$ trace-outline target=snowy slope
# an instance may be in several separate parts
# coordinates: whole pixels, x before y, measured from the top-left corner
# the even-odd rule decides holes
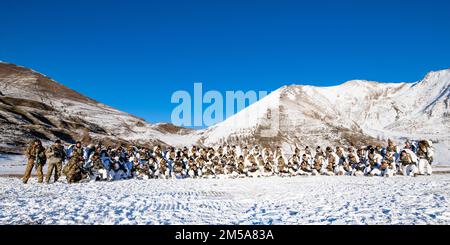
[[[205,137],[203,143],[207,145],[212,145],[225,142],[226,139],[236,137],[243,135],[254,135],[258,133],[258,127],[265,126],[267,121],[271,122],[270,118],[267,114],[272,110],[276,110],[280,105],[279,95],[282,89],[278,89],[262,99],[230,117],[224,121],[212,126],[204,131],[203,134]]]
[[[302,145],[355,144],[369,144],[392,138],[401,144],[405,138],[416,139],[424,138],[433,140],[437,147],[440,161],[446,161],[450,155],[449,143],[450,139],[449,105],[450,91],[450,69],[436,72],[430,72],[423,80],[413,83],[382,83],[370,81],[358,80],[349,81],[338,86],[326,87],[321,87],[297,85],[285,86],[275,91],[264,98],[221,123],[210,128],[204,132],[203,142],[208,145],[220,144],[226,142],[238,143],[242,142],[274,144],[282,145],[288,152],[291,148],[285,143]],[[271,126],[277,131],[268,136],[258,129]],[[271,117],[267,116],[270,110]]]

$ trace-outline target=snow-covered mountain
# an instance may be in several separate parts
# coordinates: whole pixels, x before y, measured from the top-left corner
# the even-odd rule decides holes
[[[44,75],[27,68],[7,63],[0,62],[0,152],[20,152],[29,140],[36,137],[46,141],[54,140],[58,138],[68,143],[72,143],[77,140],[92,141],[134,143],[155,143],[177,145],[196,141],[191,130],[177,127],[169,124],[150,124],[142,119],[100,103],[62,85]]]
[[[260,143],[270,145],[280,145],[288,151],[296,144],[303,146],[338,144],[355,145],[376,143],[389,138],[402,142],[405,138],[416,139],[424,138],[433,140],[440,156],[448,160],[450,151],[449,147],[450,137],[449,107],[450,89],[450,69],[430,73],[422,80],[414,83],[382,83],[370,81],[356,80],[349,81],[338,86],[326,87],[321,87],[297,85],[284,86],[224,121],[204,131],[201,141],[207,145],[221,144],[226,142],[235,143],[243,142],[250,143]]]
[[[213,146],[226,143],[241,144],[260,144],[272,146],[279,145],[289,152],[294,145],[305,146],[338,144],[351,145],[372,144],[391,138],[401,143],[405,138],[416,139],[424,138],[434,140],[439,162],[448,161],[450,157],[450,125],[449,121],[450,69],[429,73],[423,80],[413,83],[383,83],[360,80],[352,80],[338,86],[322,87],[295,85],[281,87],[260,100],[222,122],[203,130],[192,130],[168,124],[150,124],[144,120],[95,101],[72,90],[33,70],[11,64],[0,62],[0,152],[16,152],[32,138],[36,137],[49,141],[58,138],[68,142],[81,139],[88,141],[118,142],[140,144],[165,144],[179,146],[195,144]]]

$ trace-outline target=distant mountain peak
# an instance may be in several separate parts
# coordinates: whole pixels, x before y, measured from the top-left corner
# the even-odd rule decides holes
[[[396,139],[407,137],[415,139],[423,137],[436,141],[450,139],[449,106],[450,91],[449,86],[450,78],[448,70],[429,73],[415,88],[412,83],[387,83],[364,80],[351,80],[339,85],[324,87],[305,85],[294,85],[284,86],[276,90],[264,98],[224,121],[208,129],[203,136],[203,141],[207,144],[236,143],[251,143],[266,142],[270,145],[287,145],[342,144],[350,145],[355,144],[376,143],[389,137]],[[269,128],[275,126],[275,133],[269,139],[260,134],[261,128]],[[247,120],[250,114],[253,120]],[[278,117],[273,116],[278,111]]]

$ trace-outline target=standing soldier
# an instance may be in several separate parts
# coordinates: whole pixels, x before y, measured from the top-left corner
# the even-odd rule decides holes
[[[46,156],[48,160],[48,168],[46,176],[46,182],[49,183],[53,171],[54,169],[54,182],[57,182],[62,173],[62,164],[66,157],[66,154],[63,146],[62,145],[60,140],[56,140],[54,145],[53,145],[46,150]]]
[[[35,166],[38,177],[38,182],[41,183],[43,182],[43,166],[44,166],[46,162],[45,149],[42,145],[41,141],[37,139],[27,147],[26,154],[28,160],[25,172],[23,178],[23,182],[25,185],[30,177],[33,168]]]

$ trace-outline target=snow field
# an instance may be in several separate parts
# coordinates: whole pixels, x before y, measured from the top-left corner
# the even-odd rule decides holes
[[[36,178],[31,179],[28,185],[23,185],[19,178],[0,178],[0,224],[450,224],[450,174],[414,178],[399,176],[389,178],[371,177],[320,176],[283,178],[277,177],[234,179],[132,180],[110,182],[83,183],[70,185],[61,182],[49,185],[36,183]]]

